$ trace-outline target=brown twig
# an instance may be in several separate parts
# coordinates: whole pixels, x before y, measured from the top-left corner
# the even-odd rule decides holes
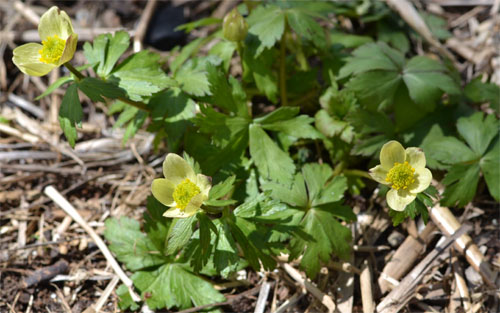
[[[22,287],[25,288],[35,285],[43,281],[48,280],[54,277],[59,274],[66,273],[69,265],[67,261],[63,259],[64,260],[60,260],[54,264],[37,270],[23,280]]]
[[[454,242],[455,248],[461,253],[465,255],[466,259],[478,273],[480,273],[487,285],[493,288],[497,288],[494,281],[495,277],[492,271],[484,256],[480,251],[476,244],[473,242],[471,237],[466,234],[464,234]],[[457,231],[461,225],[448,208],[436,204],[434,207],[429,210],[430,215],[432,220],[445,235],[449,236]]]
[[[395,288],[378,304],[376,308],[378,313],[396,313],[409,301],[414,294],[416,288],[426,273],[431,269],[431,265],[438,259],[438,256],[448,250],[456,240],[466,232],[471,227],[462,226],[460,229],[453,233],[453,235],[446,238],[440,245],[436,247],[403,279],[399,285]]]

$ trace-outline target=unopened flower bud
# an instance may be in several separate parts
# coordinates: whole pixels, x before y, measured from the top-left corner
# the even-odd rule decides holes
[[[240,41],[244,40],[247,34],[248,30],[248,25],[245,20],[243,16],[242,16],[235,7],[231,12],[226,15],[223,21],[223,34],[226,39],[232,41]]]

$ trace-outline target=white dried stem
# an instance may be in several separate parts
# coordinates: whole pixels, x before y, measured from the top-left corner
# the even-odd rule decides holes
[[[50,198],[87,232],[101,251],[104,256],[114,271],[123,283],[128,287],[130,295],[135,302],[142,300],[135,292],[133,289],[133,281],[127,276],[113,256],[104,242],[100,237],[87,223],[70,203],[52,186],[48,186],[44,189],[44,193]]]

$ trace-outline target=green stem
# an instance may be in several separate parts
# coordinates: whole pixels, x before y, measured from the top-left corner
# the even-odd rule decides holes
[[[279,74],[280,92],[281,104],[282,106],[286,106],[288,105],[286,85],[286,37],[288,28],[286,22],[285,23],[285,27],[280,43],[280,61]]]
[[[77,77],[78,80],[84,79],[85,78],[83,74],[74,67],[68,62],[64,63],[64,66]]]
[[[346,163],[344,161],[340,161],[335,167],[333,171],[333,175],[331,176],[336,176],[341,174],[342,173],[344,168],[345,168]]]
[[[123,102],[135,107],[139,109],[147,112],[151,112],[150,108],[148,108],[146,104],[142,102],[132,100],[128,98],[120,96],[118,96],[117,99]],[[77,77],[77,80],[81,80],[85,78],[85,76],[68,62],[64,63],[64,65],[67,69]]]
[[[244,47],[243,46],[242,41],[237,41],[237,52],[240,58],[241,74],[243,78],[243,73],[244,69],[243,64],[244,63],[243,60]]]
[[[151,109],[147,107],[147,105],[143,102],[136,101],[129,99],[128,98],[119,96],[117,99],[128,104],[137,108],[143,111],[149,112],[150,114],[151,110]]]
[[[373,179],[368,172],[360,170],[354,169],[345,169],[344,171],[343,169],[343,174],[347,176],[358,176],[373,180]]]

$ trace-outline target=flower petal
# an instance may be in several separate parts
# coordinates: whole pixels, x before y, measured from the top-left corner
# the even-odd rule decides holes
[[[411,193],[406,190],[398,189],[400,190],[391,189],[387,194],[386,198],[388,204],[390,208],[396,211],[404,211],[405,207],[413,201],[415,200],[416,196],[415,194]]]
[[[38,28],[39,36],[43,42],[47,37],[57,35],[62,39],[67,40],[70,35],[74,33],[73,27],[70,19],[66,12],[61,10],[57,7],[53,6],[41,16],[40,21]]]
[[[389,171],[393,167],[396,162],[401,163],[405,162],[405,151],[402,145],[398,142],[393,140],[386,143],[382,148],[380,153],[380,157],[381,165],[385,170]]]
[[[163,163],[163,171],[165,178],[172,182],[176,185],[183,181],[184,179],[189,178],[192,182],[196,182],[196,178],[195,174],[193,170],[190,166],[183,158],[178,155],[173,153],[169,153],[166,157]]]
[[[202,174],[197,174],[197,179],[196,184],[200,189],[202,194],[207,198],[208,198],[208,195],[211,188],[211,181],[210,177],[206,176]]]
[[[377,165],[377,166],[371,169],[370,170],[370,176],[376,181],[382,184],[386,185],[390,185],[390,183],[385,180],[387,176],[388,173],[389,172],[380,165]]]
[[[205,196],[201,193],[193,197],[186,207],[185,210],[186,213],[190,216],[196,213],[196,211],[198,211],[203,203]]]
[[[29,43],[18,47],[14,49],[12,59],[14,64],[24,73],[31,76],[41,76],[45,75],[49,72],[57,66],[53,64],[46,64],[40,61],[40,55],[39,51],[44,47],[42,45],[35,43]]]
[[[193,215],[196,212],[192,213],[193,212],[188,213],[185,211],[174,207],[164,212],[163,216],[170,218],[187,218]]]
[[[154,179],[151,189],[153,195],[158,201],[167,206],[171,206],[175,205],[175,202],[173,198],[173,193],[175,189],[175,184],[170,181],[166,179]]]
[[[406,154],[406,158],[405,161],[407,161],[411,166],[417,170],[417,169],[421,168],[425,168],[426,164],[426,160],[425,155],[422,149],[415,147],[410,147],[405,150]]]
[[[419,193],[423,191],[428,188],[431,182],[432,178],[432,174],[430,170],[426,168],[417,168],[415,171],[415,182],[411,185],[410,185],[408,190],[412,193]]]
[[[71,34],[68,38],[66,42],[64,50],[62,55],[58,62],[58,65],[61,65],[71,60],[73,57],[77,47],[78,38],[78,34]]]

